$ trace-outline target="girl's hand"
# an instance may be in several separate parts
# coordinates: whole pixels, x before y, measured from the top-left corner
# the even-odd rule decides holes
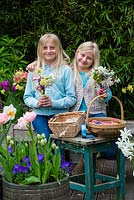
[[[105,98],[105,103],[109,103],[108,102],[112,97],[112,93],[110,89],[111,88],[108,88],[104,89],[106,88],[101,88],[100,90],[99,88],[98,95],[103,95],[102,98]]]
[[[104,97],[107,97],[106,89],[105,88],[101,88],[100,90],[99,88],[98,95],[100,95],[104,94]]]
[[[27,64],[26,70],[31,71],[29,72],[33,72],[35,70],[37,63],[37,61],[35,61],[33,62],[28,65]]]
[[[52,105],[52,103],[49,97],[45,95],[42,95],[39,100],[38,103],[38,107],[51,107]]]

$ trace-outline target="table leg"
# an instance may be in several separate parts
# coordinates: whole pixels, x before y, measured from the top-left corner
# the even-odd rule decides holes
[[[117,188],[117,200],[125,200],[125,158],[121,151],[119,150],[118,149],[117,158],[117,173],[119,177],[121,183],[120,188]]]
[[[94,192],[93,188],[94,182],[94,178],[93,163],[93,155],[90,149],[91,148],[85,148],[84,153],[85,169],[85,185],[86,191],[85,193],[86,197],[85,195],[85,200],[93,200],[94,198]]]

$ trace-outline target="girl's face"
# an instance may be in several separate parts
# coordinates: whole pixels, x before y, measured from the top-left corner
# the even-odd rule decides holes
[[[51,65],[55,63],[56,57],[57,56],[56,52],[56,48],[54,43],[52,39],[50,39],[44,44],[42,52],[42,56],[44,59],[46,64]]]
[[[92,66],[94,61],[94,56],[92,51],[78,51],[76,57],[77,64],[79,71],[88,72]]]

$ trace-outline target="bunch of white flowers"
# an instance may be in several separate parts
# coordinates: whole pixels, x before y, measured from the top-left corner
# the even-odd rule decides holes
[[[115,72],[113,70],[109,69],[105,68],[107,67],[100,66],[97,68],[92,70],[92,76],[95,81],[96,79],[96,82],[97,84],[101,84],[103,87],[107,87],[111,86],[115,83],[121,82],[120,81],[120,79],[115,76]]]
[[[132,163],[133,174],[134,176],[134,164],[133,166],[134,162],[134,135],[132,134],[132,130],[128,130],[125,126],[124,130],[120,130],[121,134],[116,143],[118,146],[118,147],[122,152],[126,158],[130,159],[131,163]]]

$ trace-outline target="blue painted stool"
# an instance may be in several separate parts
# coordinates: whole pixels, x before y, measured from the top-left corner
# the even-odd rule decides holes
[[[70,151],[75,151],[83,154],[84,156],[85,167],[84,184],[81,184],[77,182],[78,178],[82,175],[77,175],[70,177],[70,185],[71,189],[78,190],[84,192],[85,192],[85,200],[93,200],[96,192],[102,191],[113,188],[116,188],[117,190],[116,200],[125,200],[125,158],[121,151],[117,148],[117,153],[116,162],[117,168],[116,177],[103,174],[97,173],[96,168],[96,154],[100,152],[100,153],[110,149],[115,145],[115,139],[107,138],[109,139],[99,138],[95,138],[94,140],[87,138],[81,138],[81,136],[80,136],[73,138],[57,138],[55,135],[51,135],[51,138],[55,140],[55,139],[63,153],[66,148]],[[103,182],[97,185],[96,182],[97,179],[102,180]]]

